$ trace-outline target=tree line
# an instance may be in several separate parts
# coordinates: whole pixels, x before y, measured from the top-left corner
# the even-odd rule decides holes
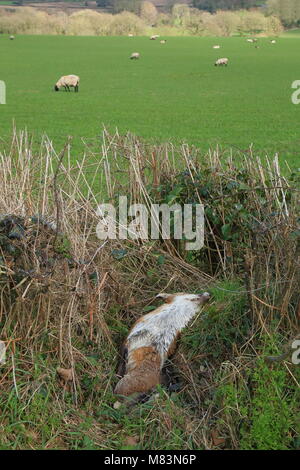
[[[17,34],[45,34],[115,36],[132,34],[137,35],[151,35],[155,33],[166,36],[184,35],[197,36],[211,36],[228,37],[232,35],[255,35],[276,36],[284,30],[280,21],[275,15],[266,15],[262,12],[257,10],[219,10],[215,13],[191,8],[185,4],[174,4],[169,14],[158,11],[154,4],[146,0],[142,2],[138,13],[123,11],[113,14],[107,12],[83,9],[70,14],[61,11],[49,14],[36,8],[24,7],[0,9],[0,33]]]
[[[266,6],[268,14],[277,16],[281,21],[283,25],[289,28],[294,27],[300,27],[300,0],[267,0]]]
[[[231,11],[243,9],[249,9],[255,7],[261,6],[266,0],[190,0],[193,7],[203,11],[207,11],[211,13],[214,13],[219,10],[231,10]],[[142,4],[142,0],[97,0],[97,5],[102,8],[110,8],[114,13],[118,13],[125,10],[133,12],[137,14]],[[167,0],[166,3],[166,10],[171,10],[174,4],[178,2],[175,0]]]
[[[261,6],[263,2],[260,0],[193,0],[193,6],[201,10],[208,11],[212,14],[218,10],[232,10],[249,9],[255,7]]]
[[[285,27],[300,27],[300,0],[190,0],[193,8],[211,13],[215,13],[218,11],[227,11],[231,12],[243,10],[256,10],[261,12],[267,16],[274,16],[278,18]],[[98,6],[102,8],[109,8],[112,13],[119,13],[123,11],[129,11],[139,15],[142,8],[143,0],[97,0]],[[178,2],[175,0],[166,0],[166,10],[172,11],[173,6]]]

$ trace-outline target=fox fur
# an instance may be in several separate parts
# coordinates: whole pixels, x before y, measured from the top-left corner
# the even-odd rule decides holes
[[[202,305],[209,299],[210,294],[206,292],[202,294],[188,294],[184,293],[168,294],[164,293],[158,294],[157,298],[163,298],[165,303],[152,312],[140,318],[133,326],[124,344],[122,353],[124,362],[119,369],[119,375],[123,376],[115,388],[115,393],[124,396],[129,396],[135,393],[145,393],[160,383],[161,372],[165,361],[169,356],[173,354],[176,346],[176,340],[180,332],[194,316]]]

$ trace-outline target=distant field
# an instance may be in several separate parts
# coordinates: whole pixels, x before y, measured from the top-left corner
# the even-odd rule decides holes
[[[171,140],[175,142],[185,141],[196,144],[205,150],[218,144],[223,148],[246,149],[252,142],[255,150],[261,154],[279,152],[281,159],[286,159],[292,164],[299,164],[300,142],[300,107],[291,103],[291,85],[294,80],[300,80],[299,39],[291,37],[277,40],[277,44],[271,45],[269,39],[260,39],[259,50],[241,38],[207,38],[173,37],[164,45],[144,37],[75,37],[19,36],[13,41],[2,35],[0,39],[1,62],[0,79],[7,83],[7,105],[0,105],[1,125],[0,137],[5,138],[11,133],[13,119],[19,129],[26,126],[36,137],[45,132],[58,144],[62,143],[67,135],[75,135],[74,146],[79,150],[81,136],[92,144],[96,142],[104,123],[110,129],[117,127],[122,134],[129,130],[138,135],[156,142]],[[79,94],[53,91],[54,82],[62,75],[71,73],[79,74],[81,81]],[[231,64],[226,68],[212,66],[217,57],[229,57]],[[141,52],[141,60],[129,61],[129,55],[135,51]],[[211,49],[214,43],[222,44],[220,50]]]
[[[282,35],[282,37],[300,37],[300,29],[293,29],[285,31]]]

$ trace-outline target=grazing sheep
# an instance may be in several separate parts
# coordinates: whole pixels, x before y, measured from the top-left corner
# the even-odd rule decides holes
[[[247,39],[247,42],[252,43],[255,41],[252,39]]]
[[[130,59],[134,59],[136,60],[140,58],[140,54],[137,52],[135,52],[131,54]]]
[[[134,36],[131,32],[130,34],[129,32],[128,37],[133,37]]]
[[[150,38],[150,40],[155,40],[160,36],[158,35],[152,35]]]
[[[166,42],[166,40],[162,40],[161,39],[160,44],[165,44]]]
[[[9,39],[12,40],[16,39],[15,38],[15,36],[14,35],[10,35]]]
[[[276,44],[276,40],[271,40],[271,44]]]
[[[215,45],[214,44],[213,49],[220,49],[220,45]]]
[[[214,65],[217,66],[223,66],[223,65],[227,66],[228,64],[228,58],[221,58],[217,60]]]
[[[55,91],[60,91],[58,90],[62,87],[64,87],[66,91],[70,91],[70,87],[73,87],[75,92],[78,92],[79,86],[79,77],[75,75],[69,75],[65,76],[62,76],[57,82],[54,87]]]

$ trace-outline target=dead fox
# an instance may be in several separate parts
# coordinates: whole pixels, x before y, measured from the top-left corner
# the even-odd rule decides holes
[[[209,299],[210,294],[206,292],[202,294],[193,294],[181,293],[171,294],[161,293],[156,296],[165,300],[164,304],[156,309],[152,312],[141,317],[133,326],[122,348],[123,365],[119,368],[118,375],[123,376],[116,386],[114,392],[121,395],[128,396],[134,393],[145,393],[160,383],[162,368],[166,359],[175,352],[176,344],[176,340],[180,332],[194,316],[202,305]]]

